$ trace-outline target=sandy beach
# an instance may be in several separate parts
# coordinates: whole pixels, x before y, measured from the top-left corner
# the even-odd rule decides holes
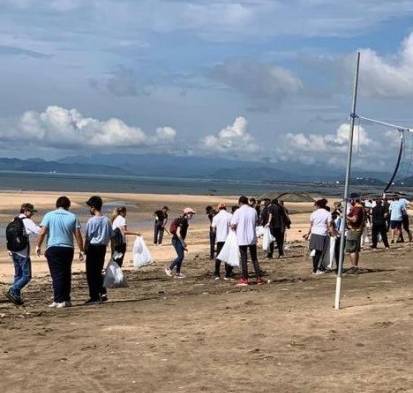
[[[201,392],[329,392],[412,392],[413,380],[411,372],[413,342],[411,334],[413,307],[411,248],[409,244],[394,246],[391,250],[363,251],[360,274],[344,274],[343,308],[340,312],[333,309],[335,274],[313,277],[306,243],[300,241],[303,231],[307,229],[311,203],[287,204],[293,223],[288,235],[287,258],[268,261],[260,249],[259,257],[268,285],[236,289],[234,282],[214,281],[212,275],[212,263],[208,257],[208,222],[204,212],[205,205],[221,202],[235,205],[236,197],[219,198],[206,196],[102,194],[107,205],[123,203],[128,206],[129,227],[142,231],[156,262],[138,271],[132,270],[130,250],[127,259],[128,288],[111,290],[108,303],[100,306],[81,306],[88,296],[83,264],[76,261],[73,282],[73,308],[61,310],[47,309],[51,294],[50,281],[44,258],[34,258],[34,278],[25,291],[26,307],[15,307],[0,297],[0,340],[1,390],[8,393],[33,392],[140,392],[144,393]],[[188,241],[190,251],[184,263],[185,281],[165,277],[163,266],[174,254],[167,238],[163,247],[151,245],[153,211],[165,204],[171,207],[171,218],[184,207],[190,206],[199,211],[191,225]],[[58,193],[4,193],[0,194],[0,223],[4,227],[22,202],[32,201],[39,209],[35,221],[52,208]],[[11,264],[2,238],[0,290],[4,292],[11,277]],[[74,193],[69,195],[73,202],[73,211],[79,214],[83,225],[88,217],[84,203],[88,194]]]

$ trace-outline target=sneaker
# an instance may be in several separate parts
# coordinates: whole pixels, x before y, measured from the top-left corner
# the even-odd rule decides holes
[[[326,272],[321,270],[317,270],[315,274],[316,275],[321,275],[326,273]]]
[[[9,301],[16,305],[23,305],[23,302],[21,298],[14,295],[11,291],[12,290],[8,290],[9,291],[5,292],[5,295]]]
[[[270,254],[266,256],[268,260],[269,259],[273,259],[273,255],[270,255]]]
[[[176,279],[184,279],[185,277],[185,275],[181,273],[177,273],[175,276]]]
[[[248,286],[249,284],[247,279],[244,279],[242,277],[236,285],[237,287],[241,287]]]
[[[61,308],[71,307],[68,304],[68,302],[59,302],[56,304],[56,308],[60,309]]]
[[[231,277],[226,277],[225,275],[224,280],[225,281],[233,281],[233,278]]]
[[[56,308],[58,304],[57,302],[53,302],[47,306],[50,308]]]
[[[256,285],[264,285],[266,282],[261,278],[257,278],[256,283]]]
[[[102,294],[100,297],[101,302],[105,302],[108,301],[108,297],[107,294]]]
[[[220,280],[220,276],[214,276],[214,280],[216,281]]]
[[[165,267],[164,272],[165,270],[165,274],[169,277],[172,277],[173,275],[172,271],[169,267]]]

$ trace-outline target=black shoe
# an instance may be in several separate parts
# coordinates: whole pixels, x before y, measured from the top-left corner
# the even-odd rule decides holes
[[[5,292],[5,296],[6,296],[8,300],[14,304],[19,306],[24,304],[23,300],[19,297],[17,297],[10,291],[12,290],[9,290]]]
[[[108,301],[108,297],[107,294],[102,294],[100,297],[101,302],[105,302]]]
[[[267,259],[273,259],[273,255],[269,254],[267,255]]]

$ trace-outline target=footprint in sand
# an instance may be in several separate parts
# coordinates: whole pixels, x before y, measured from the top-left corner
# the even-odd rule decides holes
[[[393,325],[394,323],[390,321],[381,321],[374,323],[373,326],[383,328],[389,327]]]

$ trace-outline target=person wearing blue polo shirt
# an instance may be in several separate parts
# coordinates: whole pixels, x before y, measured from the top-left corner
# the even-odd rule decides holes
[[[62,308],[71,306],[71,300],[70,296],[71,288],[71,269],[74,256],[74,237],[75,237],[80,251],[78,260],[83,261],[84,255],[83,239],[80,230],[80,224],[78,219],[75,214],[68,211],[71,205],[69,198],[62,196],[57,199],[56,204],[56,210],[50,212],[45,215],[40,225],[41,229],[36,250],[37,255],[41,256],[41,246],[47,235],[47,249],[45,253],[48,263],[53,285],[54,299],[53,303],[48,306],[52,308]]]

